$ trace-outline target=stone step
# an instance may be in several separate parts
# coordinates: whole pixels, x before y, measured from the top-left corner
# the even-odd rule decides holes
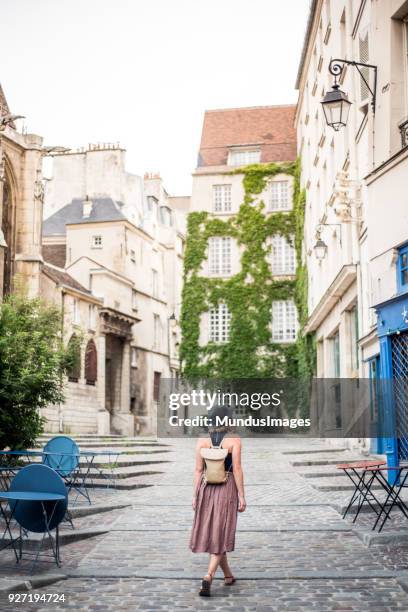
[[[61,546],[106,534],[110,531],[110,526],[101,526],[97,528],[85,529],[73,529],[61,530],[59,538]],[[24,538],[23,547],[23,560],[24,558],[24,549],[30,550],[37,550],[39,543],[42,538],[42,534],[36,534],[30,532],[28,536]],[[51,544],[48,537],[44,537],[43,550],[51,548]],[[14,538],[18,537],[19,533],[20,532],[12,530],[12,534]],[[6,544],[10,544],[10,537],[5,537],[3,541]],[[11,548],[8,550],[13,554]]]
[[[282,455],[303,455],[329,453],[337,453],[346,452],[350,449],[344,448],[322,448],[318,449],[306,449],[302,450],[282,451]]]
[[[111,475],[110,471],[102,471],[91,469],[88,475],[88,479],[114,479],[112,480],[121,479],[125,479],[139,476],[140,475],[145,475],[152,472],[141,471],[133,469],[133,470],[128,467],[121,468],[116,468]],[[136,465],[140,466],[155,465],[166,463],[169,463],[166,461],[154,461],[150,462],[140,462]],[[156,473],[163,473],[161,472],[153,472]]]
[[[330,479],[325,478],[320,482],[314,481],[310,483],[313,488],[320,491],[350,491],[350,493],[354,490],[354,486],[350,480],[344,476],[338,476]],[[380,484],[376,484],[371,487],[373,491],[374,490],[383,490]]]
[[[293,467],[302,466],[315,466],[334,465],[344,463],[351,463],[366,460],[368,460],[367,456],[363,458],[358,456],[350,457],[345,457],[338,456],[335,458],[330,458],[308,459],[297,459],[289,462]],[[374,459],[377,457],[370,456],[370,459]]]
[[[124,449],[159,448],[165,448],[170,446],[168,445],[151,442],[119,441],[89,441],[75,440],[80,448],[84,450],[87,449],[115,449],[119,450]],[[43,448],[48,440],[42,440],[38,439],[35,445],[35,448]]]
[[[87,483],[87,487],[90,489],[94,489],[98,488],[122,491],[145,488],[155,486],[148,481],[151,476],[161,475],[164,472],[152,471],[146,471],[144,472],[139,472],[131,477],[119,479],[115,481],[115,486],[112,488],[112,482],[103,478],[95,478]]]

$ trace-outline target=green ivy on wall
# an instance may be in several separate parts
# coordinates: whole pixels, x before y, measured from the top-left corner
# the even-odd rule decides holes
[[[194,212],[189,215],[184,263],[184,281],[181,318],[182,339],[180,353],[183,366],[183,375],[187,377],[245,378],[284,377],[308,377],[314,371],[315,353],[313,339],[300,333],[295,344],[282,344],[271,342],[271,305],[274,300],[294,299],[297,307],[301,330],[307,320],[307,272],[302,260],[302,249],[304,218],[305,196],[299,185],[300,162],[292,163],[255,164],[233,171],[234,174],[243,174],[244,199],[237,214],[225,220],[215,218],[206,212]],[[199,270],[206,257],[208,241],[211,236],[232,236],[242,251],[240,272],[226,279],[202,277]],[[277,174],[286,174],[294,177],[293,206],[290,211],[264,214],[265,203],[256,199],[264,190],[269,180]],[[231,315],[229,342],[220,344],[211,342],[201,347],[199,343],[201,316],[220,302],[225,302]],[[278,233],[284,237],[295,246],[297,266],[296,278],[279,280],[272,277],[268,257],[271,248],[269,239]]]

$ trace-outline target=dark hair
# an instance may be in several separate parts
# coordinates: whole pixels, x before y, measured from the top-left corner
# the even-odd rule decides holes
[[[231,425],[217,425],[216,422],[217,416],[220,420],[226,418],[231,419],[233,415],[233,411],[229,408],[224,406],[215,406],[209,411],[208,416],[211,420],[211,425],[208,426],[209,433],[218,431],[223,432],[227,432],[232,430]]]

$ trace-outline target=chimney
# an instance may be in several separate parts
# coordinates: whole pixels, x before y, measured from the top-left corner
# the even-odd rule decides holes
[[[83,199],[83,218],[89,218],[91,214],[93,205],[93,203],[91,199],[90,200],[88,194],[85,199],[84,201]]]

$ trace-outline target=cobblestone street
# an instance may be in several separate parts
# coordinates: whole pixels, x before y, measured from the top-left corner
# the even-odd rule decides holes
[[[231,553],[231,564],[238,583],[226,588],[220,578],[214,581],[212,599],[204,600],[197,596],[199,581],[206,568],[207,555],[193,555],[188,548],[189,532],[192,520],[191,497],[194,440],[172,441],[163,473],[143,477],[150,487],[118,492],[98,491],[97,499],[129,506],[76,520],[76,527],[107,530],[96,537],[65,545],[62,549],[62,570],[42,566],[37,573],[62,574],[62,579],[31,593],[65,593],[65,604],[20,604],[21,609],[50,610],[190,610],[259,610],[303,612],[314,611],[380,611],[407,610],[408,544],[401,539],[401,545],[387,543],[365,546],[360,534],[371,527],[370,515],[365,515],[354,524],[342,520],[337,508],[342,508],[351,491],[321,491],[312,486],[312,478],[303,478],[304,467],[291,465],[294,460],[300,458],[299,449],[316,450],[309,455],[318,460],[321,442],[280,440],[244,440],[244,464],[248,509],[239,518],[235,553]],[[4,591],[0,593],[1,610],[15,610],[17,605],[7,605],[7,595]],[[3,553],[0,581],[5,579],[4,562],[12,563],[11,552]],[[405,527],[395,512],[395,528]]]

